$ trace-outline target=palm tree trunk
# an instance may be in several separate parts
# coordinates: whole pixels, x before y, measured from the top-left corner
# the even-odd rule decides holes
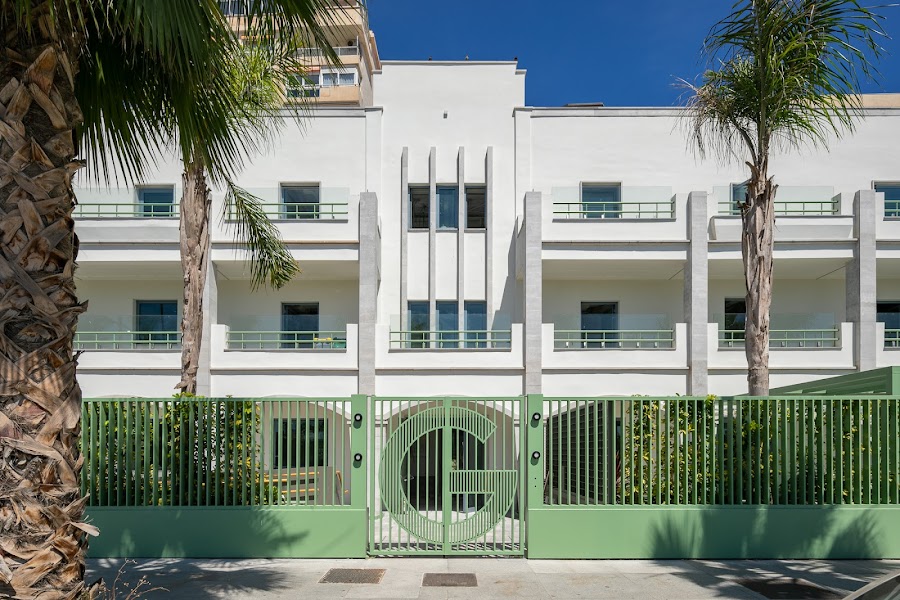
[[[75,59],[60,45],[54,29],[45,25],[47,5],[36,2],[34,37],[7,32],[5,54],[0,73],[0,184],[0,597],[74,598],[83,591],[86,534],[97,530],[81,522],[86,498],[81,497],[79,478],[82,464],[80,454],[81,391],[76,379],[73,339],[78,317],[86,308],[77,300],[73,275],[78,244],[72,217],[75,200],[71,180],[82,164],[74,160],[73,130],[83,121],[73,90]]]
[[[770,310],[772,298],[774,234],[774,201],[777,188],[767,176],[766,164],[751,168],[752,176],[748,185],[747,202],[742,211],[742,252],[746,291],[745,349],[748,366],[748,391],[751,396],[766,396],[769,392],[769,362]]]
[[[210,191],[207,185],[204,169],[201,164],[194,163],[186,166],[183,176],[183,192],[180,207],[180,250],[183,275],[182,363],[182,378],[177,386],[183,393],[196,394],[197,386],[197,376],[203,333],[203,297],[206,278],[210,242],[209,225],[211,202]]]

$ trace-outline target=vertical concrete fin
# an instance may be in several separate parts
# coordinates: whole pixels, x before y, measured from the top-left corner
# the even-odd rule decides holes
[[[212,396],[211,388],[212,326],[218,322],[217,309],[218,292],[215,266],[210,257],[212,252],[207,252],[207,258],[209,262],[206,272],[206,279],[203,292],[202,338],[199,356],[196,386],[196,392],[198,396]]]
[[[493,238],[491,213],[493,208],[493,147],[489,146],[486,151],[485,162],[485,182],[486,186],[485,195],[485,295],[487,322],[487,330],[492,330],[494,319],[493,280],[493,261],[492,242]]]
[[[430,329],[436,330],[436,263],[436,248],[437,206],[436,181],[437,177],[436,170],[436,147],[431,147],[429,155],[429,276],[429,297],[429,317]]]
[[[684,271],[684,316],[687,322],[688,333],[686,341],[689,373],[688,380],[688,394],[696,396],[704,396],[709,393],[708,372],[708,232],[709,223],[707,191],[696,191],[689,194],[687,215],[688,253]]]
[[[856,240],[853,259],[848,263],[845,280],[846,284],[846,304],[847,318],[855,325],[854,352],[858,369],[864,371],[876,368],[877,352],[878,346],[884,340],[878,340],[876,323],[877,307],[876,234],[878,214],[878,194],[873,190],[859,190],[854,197],[854,229]],[[848,339],[841,343],[850,343]]]
[[[458,209],[457,252],[457,291],[459,323],[457,329],[465,329],[464,321],[465,317],[464,307],[465,295],[465,234],[467,210],[466,203],[465,180],[465,148],[460,146],[457,161]]]
[[[401,205],[400,216],[400,304],[399,308],[400,320],[400,327],[402,331],[407,331],[407,311],[408,287],[408,234],[410,219],[408,147],[403,147],[401,155],[401,188],[400,193]]]
[[[375,366],[377,342],[376,330],[378,307],[377,299],[378,289],[379,256],[378,211],[377,195],[372,192],[365,192],[360,195],[359,216],[359,280],[358,327],[358,394],[375,395]]]
[[[542,194],[538,192],[527,192],[525,196],[525,238],[524,327],[525,331],[524,348],[525,378],[525,394],[542,394],[542,323],[543,318],[542,301]]]

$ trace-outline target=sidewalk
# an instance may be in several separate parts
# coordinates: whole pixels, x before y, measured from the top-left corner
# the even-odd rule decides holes
[[[423,599],[465,598],[469,600],[518,598],[669,599],[693,599],[840,598],[889,572],[900,570],[900,561],[572,561],[476,558],[380,558],[353,560],[265,560],[261,559],[245,560],[140,560],[126,565],[118,589],[126,582],[132,587],[143,576],[154,586],[166,587],[169,592],[153,592],[140,598],[179,600],[207,600],[223,598],[258,600],[324,598]],[[379,584],[318,583],[333,568],[385,569]],[[422,587],[424,573],[474,573],[478,587]],[[96,559],[88,561],[87,582],[103,577],[110,586],[124,560]],[[776,585],[761,595],[737,582],[767,581]],[[810,584],[820,587],[803,589],[791,583]]]

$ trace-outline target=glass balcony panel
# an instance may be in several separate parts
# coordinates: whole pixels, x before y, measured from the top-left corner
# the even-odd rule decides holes
[[[670,186],[629,186],[584,184],[584,188],[577,186],[555,187],[551,188],[552,218],[560,220],[648,219],[675,219],[674,195]],[[618,193],[614,193],[613,188],[617,189]]]

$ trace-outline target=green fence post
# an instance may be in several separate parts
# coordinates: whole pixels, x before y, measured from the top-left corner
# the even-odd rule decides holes
[[[350,478],[351,488],[351,508],[366,509],[367,487],[367,480],[366,465],[368,461],[366,455],[367,449],[367,410],[368,396],[356,394],[351,396],[351,429],[350,450],[352,462]]]
[[[524,457],[526,485],[525,522],[526,533],[524,543],[526,558],[530,549],[528,532],[530,527],[529,512],[534,508],[540,508],[543,503],[543,474],[544,448],[543,435],[544,431],[543,404],[543,395],[537,394],[526,395],[525,414],[521,416],[522,426],[526,429]],[[539,415],[539,419],[534,419],[533,415]]]

